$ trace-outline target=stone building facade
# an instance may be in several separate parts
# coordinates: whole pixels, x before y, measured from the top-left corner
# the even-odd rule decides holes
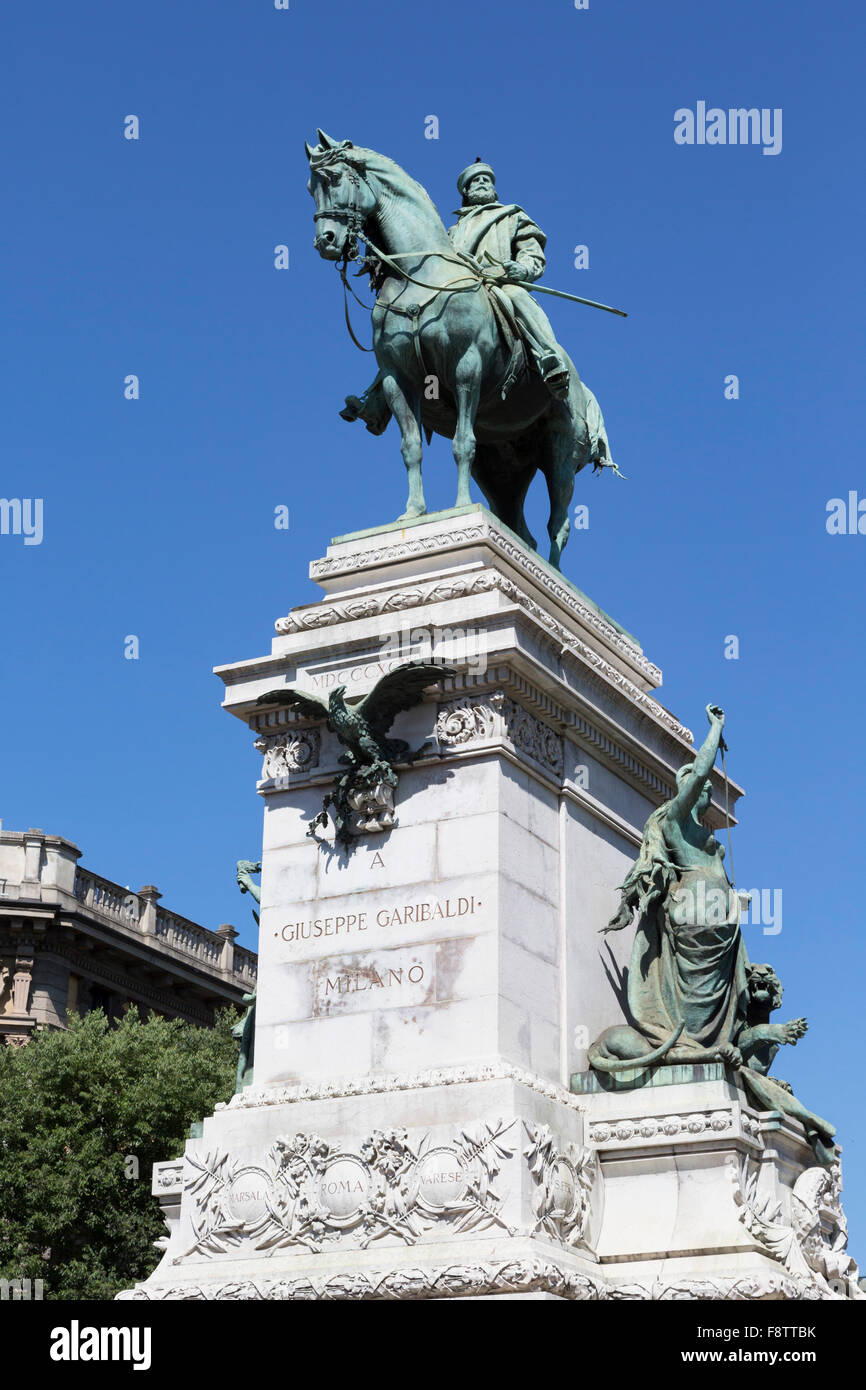
[[[238,1003],[256,984],[257,954],[234,944],[238,933],[228,924],[214,932],[159,906],[161,894],[152,884],[134,892],[78,866],[81,851],[67,839],[33,829],[22,832],[0,830],[0,1046],[25,1044],[37,1026],[64,1028],[68,1012],[102,1008],[111,1019],[136,1006],[143,1018],[151,1011],[169,1018],[178,1017],[200,1025],[211,1025],[217,1007]]]

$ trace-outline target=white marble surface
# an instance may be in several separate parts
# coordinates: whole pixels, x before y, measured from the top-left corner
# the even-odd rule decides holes
[[[635,1092],[571,1097],[563,1087],[584,1064],[587,1041],[623,1016],[616,989],[631,948],[630,934],[601,938],[648,813],[670,793],[678,766],[692,757],[690,734],[651,695],[662,675],[633,640],[502,530],[481,508],[382,533],[340,539],[310,571],[326,595],[281,617],[270,655],[222,668],[228,710],[250,724],[265,754],[262,895],[254,1087],[205,1122],[203,1138],[189,1143],[181,1193],[176,1168],[165,1173],[172,1240],[146,1297],[184,1288],[202,1297],[608,1297],[665,1297],[675,1281],[695,1281],[687,1297],[797,1296],[815,1280],[786,1235],[793,1181],[811,1161],[801,1135],[749,1112],[736,1088],[723,1078]],[[383,671],[411,656],[438,654],[446,627],[467,637],[456,674],[395,723],[394,733],[427,750],[399,775],[396,829],[360,837],[350,855],[314,844],[305,831],[337,769],[338,743],[322,724],[254,704],[259,694],[285,683],[326,694],[339,681],[351,696],[367,694]],[[405,625],[430,637],[427,650],[392,651]],[[719,780],[712,822],[722,821]]]

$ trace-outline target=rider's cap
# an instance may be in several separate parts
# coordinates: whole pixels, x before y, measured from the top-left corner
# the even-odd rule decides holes
[[[495,175],[494,171],[490,165],[484,162],[478,157],[475,162],[462,171],[458,177],[457,182],[457,187],[461,197],[467,185],[471,179],[482,173],[489,175],[492,181],[495,185]]]

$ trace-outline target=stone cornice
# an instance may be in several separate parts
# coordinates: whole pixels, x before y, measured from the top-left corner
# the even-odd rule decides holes
[[[370,544],[371,536],[346,537],[332,543],[326,556],[310,564],[310,577],[316,582],[425,556],[477,547],[479,541],[487,543],[498,558],[505,561],[556,604],[572,613],[582,622],[594,628],[603,639],[627,655],[629,660],[639,659],[650,669],[655,669],[643,656],[639,643],[560,573],[527,546],[482,505],[475,505],[460,516],[419,518],[412,526],[401,529],[399,539],[395,530],[378,532],[384,538],[375,545]]]
[[[158,937],[139,935],[118,931],[113,921],[93,921],[75,899],[74,908],[60,903],[43,906],[38,923],[34,925],[11,901],[0,912],[0,952],[21,950],[22,935],[12,926],[3,926],[4,918],[22,917],[27,926],[26,939],[43,954],[69,957],[73,948],[58,935],[59,930],[69,929],[79,933],[99,947],[128,956],[130,960],[175,976],[179,984],[206,995],[212,994],[227,1003],[239,1003],[241,996],[253,981],[252,977],[212,972],[203,962],[160,949]],[[87,968],[91,973],[99,955],[77,956],[79,963],[89,961]],[[117,980],[129,985],[131,976],[116,975]]]
[[[399,590],[383,591],[293,611],[277,623],[277,630],[284,634],[291,632],[307,633],[345,623],[351,623],[431,603],[451,601],[462,594],[478,594],[496,589],[520,611],[529,632],[544,636],[556,661],[574,667],[584,683],[588,680],[607,695],[626,699],[631,705],[685,745],[693,744],[693,733],[663,706],[596,650],[548,613],[504,575],[492,570],[474,571],[426,586],[417,585]],[[644,661],[644,673],[650,685],[660,684],[661,671]],[[486,621],[489,632],[502,622],[500,615],[488,615]],[[344,658],[352,643],[342,648]],[[305,661],[309,665],[313,658],[308,654]]]
[[[531,594],[498,569],[490,567],[480,570],[476,568],[430,580],[404,579],[387,587],[301,606],[275,622],[276,632],[282,636],[409,610],[420,607],[498,590],[505,598],[529,612],[564,648],[574,644],[578,651],[590,650],[577,635],[535,601]],[[602,616],[584,603],[563,584],[558,586],[557,597],[562,608],[583,626],[588,628],[630,668],[654,688],[661,684],[662,672],[643,655],[642,651]]]
[[[584,749],[641,793],[659,803],[673,796],[675,768],[658,761],[636,755],[638,746],[625,733],[593,709],[594,718],[562,703],[511,667],[501,663],[480,675],[459,675],[425,694],[423,703],[436,705],[439,715],[458,706],[462,700],[489,701],[497,692],[508,694],[520,708],[552,725],[580,750]],[[324,724],[288,708],[270,707],[250,714],[248,727],[258,735],[256,745],[265,755],[265,782],[258,785],[260,791],[285,789],[275,777],[276,760],[282,757],[293,786],[315,785],[333,775],[330,768],[320,764],[320,743],[312,754],[299,757],[291,750]],[[507,753],[509,747],[492,733],[485,739],[481,734],[469,741],[439,741],[440,752],[416,761],[418,767],[441,759],[500,748]],[[721,774],[714,772],[712,777],[719,802],[711,807],[708,819],[715,829],[724,823]],[[567,759],[558,770],[539,764],[551,785],[567,785],[570,773]],[[526,748],[514,748],[513,755],[529,768],[538,761],[527,755]],[[731,782],[732,805],[741,791]]]
[[[52,943],[46,954],[65,959],[73,970],[87,980],[98,984],[102,982],[116,986],[129,998],[136,1002],[148,1002],[177,1014],[186,1015],[193,1020],[207,1026],[211,1025],[212,1017],[210,1011],[198,1001],[181,998],[146,982],[124,970],[107,965],[98,954],[80,955],[72,946],[62,942]]]
[[[369,1074],[325,1082],[291,1086],[274,1086],[258,1089],[250,1085],[226,1104],[217,1104],[216,1109],[245,1109],[343,1097],[375,1095],[407,1090],[413,1090],[505,1080],[522,1085],[578,1112],[586,1112],[584,1102],[559,1084],[505,1061],[401,1074]]]

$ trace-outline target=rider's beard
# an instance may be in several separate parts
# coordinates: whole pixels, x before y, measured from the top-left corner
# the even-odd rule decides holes
[[[474,191],[469,188],[464,195],[464,206],[475,206],[493,203],[497,202],[497,196],[495,190],[485,190],[479,189]]]

